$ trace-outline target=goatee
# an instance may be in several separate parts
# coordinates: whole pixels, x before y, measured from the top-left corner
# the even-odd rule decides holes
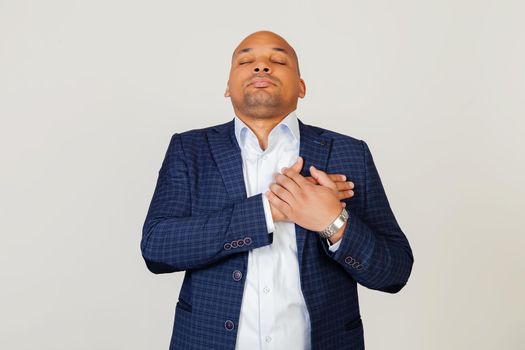
[[[253,108],[262,107],[268,107],[270,108],[278,106],[281,102],[280,96],[276,94],[273,95],[265,91],[256,91],[252,93],[248,93],[244,95],[244,102],[245,106]]]

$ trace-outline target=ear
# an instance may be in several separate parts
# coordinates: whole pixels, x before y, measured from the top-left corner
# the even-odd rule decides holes
[[[305,98],[304,97],[306,93],[306,85],[303,79],[301,78],[300,77],[299,84],[299,93],[298,97],[303,98]]]
[[[224,93],[224,97],[230,97],[229,86],[228,84]]]

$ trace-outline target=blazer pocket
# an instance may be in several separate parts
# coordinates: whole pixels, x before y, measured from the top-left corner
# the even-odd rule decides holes
[[[349,331],[362,326],[362,320],[360,316],[359,317],[349,321],[346,323],[345,323],[344,327],[345,331]]]
[[[185,301],[181,299],[179,299],[176,306],[181,309],[188,312],[192,312],[192,305],[191,305]]]

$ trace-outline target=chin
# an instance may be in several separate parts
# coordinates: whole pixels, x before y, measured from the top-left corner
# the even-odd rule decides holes
[[[259,93],[255,94],[251,94],[245,95],[244,99],[244,103],[247,107],[270,108],[274,108],[280,106],[282,102],[280,96],[272,95],[266,92],[263,94]]]

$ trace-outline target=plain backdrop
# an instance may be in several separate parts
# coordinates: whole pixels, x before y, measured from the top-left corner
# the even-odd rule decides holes
[[[176,303],[184,272],[156,276],[148,271],[140,254],[141,230],[164,155],[172,133],[223,123],[234,118],[230,100],[223,97],[233,48],[247,35],[263,28],[283,35],[297,51],[308,94],[299,104],[298,117],[305,123],[331,129],[368,142],[396,218],[413,247],[415,263],[408,285],[395,295],[359,288],[366,347],[371,350],[484,349],[523,349],[525,341],[525,236],[524,223],[525,133],[525,4],[519,0],[282,1],[12,1],[0,0],[0,278],[0,348],[52,350],[135,349],[168,349]]]

